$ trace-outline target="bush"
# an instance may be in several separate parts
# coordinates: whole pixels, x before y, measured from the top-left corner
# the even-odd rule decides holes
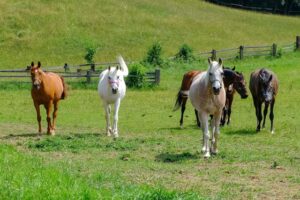
[[[84,58],[87,62],[89,64],[93,64],[94,62],[94,56],[97,50],[97,48],[95,47],[87,47],[86,50],[87,52]]]
[[[147,56],[145,60],[145,62],[155,66],[161,66],[163,64],[163,60],[161,58],[162,47],[161,46],[157,41],[156,43],[154,43],[152,47],[149,50],[147,54]]]
[[[141,88],[145,86],[146,84],[146,71],[147,69],[142,64],[136,63],[130,65],[129,75],[127,79],[127,83],[128,87],[132,87]]]
[[[192,61],[196,58],[194,57],[192,51],[193,53],[191,46],[190,48],[187,44],[183,44],[180,48],[178,53],[175,55],[175,59],[178,60],[186,62],[188,62]]]

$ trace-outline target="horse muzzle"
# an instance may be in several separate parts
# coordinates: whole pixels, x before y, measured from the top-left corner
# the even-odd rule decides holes
[[[213,91],[214,95],[218,95],[220,92],[221,88],[219,87],[220,88],[213,87]]]
[[[113,94],[117,94],[118,90],[118,88],[112,88],[112,92]]]
[[[41,87],[41,84],[38,82],[34,82],[33,85],[38,91]]]
[[[245,94],[241,95],[242,100],[243,99],[245,99],[249,96],[246,94]]]

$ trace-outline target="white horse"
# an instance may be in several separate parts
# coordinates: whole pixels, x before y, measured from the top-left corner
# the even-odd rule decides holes
[[[209,66],[208,70],[196,76],[193,80],[190,90],[189,94],[191,102],[194,107],[198,112],[198,116],[201,123],[201,127],[203,132],[203,145],[202,152],[204,153],[204,157],[206,158],[210,157],[210,153],[217,154],[217,143],[218,137],[220,132],[219,127],[222,110],[225,105],[226,95],[223,82],[223,71],[222,60],[216,61],[211,61],[211,59],[208,59]],[[212,147],[210,148],[209,140],[210,138],[208,119],[209,119],[209,115],[213,115],[212,124]]]
[[[120,105],[121,100],[124,98],[126,91],[126,85],[124,79],[128,74],[128,69],[126,64],[122,56],[118,56],[118,61],[120,65],[120,68],[119,66],[115,67],[109,67],[100,74],[99,78],[100,78],[98,86],[98,92],[103,102],[103,105],[105,110],[106,126],[106,130],[107,136],[111,136],[111,135],[115,138],[119,137],[118,136],[118,130],[117,126],[118,120],[118,113]],[[110,105],[114,103],[114,117],[113,126],[111,129],[110,120],[110,113],[111,109]]]

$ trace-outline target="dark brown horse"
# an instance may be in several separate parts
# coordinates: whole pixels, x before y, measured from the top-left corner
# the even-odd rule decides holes
[[[221,126],[225,125],[226,119],[227,116],[227,125],[231,124],[230,123],[231,117],[231,109],[234,96],[234,95],[237,90],[243,100],[244,99],[248,97],[246,86],[246,83],[243,74],[235,71],[235,67],[230,70],[231,69],[224,69],[224,79],[223,79],[225,87],[226,93],[226,101],[225,106],[223,109],[223,111],[221,119]]]
[[[225,124],[226,115],[228,114],[228,118],[230,122],[231,107],[233,99],[234,92],[227,92],[228,88],[232,87],[240,94],[241,98],[247,98],[248,94],[247,93],[246,84],[244,78],[242,74],[235,71],[235,66],[233,69],[225,68],[224,71],[224,75],[223,80],[226,92],[226,105],[223,111],[221,122],[224,121]],[[197,75],[201,73],[201,71],[199,71],[193,70],[195,71],[190,71],[185,74],[184,75],[182,81],[181,87],[179,93],[178,91],[176,102],[173,111],[177,110],[180,106],[181,107],[181,111],[180,126],[183,127],[183,116],[185,111],[187,99],[188,99],[189,91],[191,85],[193,80]],[[197,124],[200,128],[200,123],[198,117],[197,111],[195,109],[195,113],[197,121]]]
[[[260,131],[262,118],[261,110],[263,102],[265,104],[264,111],[264,115],[262,127],[263,129],[265,126],[265,121],[268,110],[269,104],[270,106],[270,113],[269,117],[271,122],[271,132],[273,135],[274,131],[273,123],[274,117],[274,113],[273,111],[275,102],[275,98],[278,92],[278,80],[276,75],[271,71],[263,68],[255,71],[251,73],[249,87],[253,98],[253,102],[256,110],[257,124],[256,132]]]
[[[49,72],[45,72],[41,70],[41,65],[40,61],[36,67],[32,61],[30,70],[31,74],[32,84],[31,94],[36,111],[37,115],[37,119],[39,127],[38,131],[40,134],[42,130],[41,126],[41,122],[40,105],[44,105],[47,115],[47,134],[54,135],[55,133],[55,121],[57,116],[58,106],[59,100],[66,98],[67,94],[67,88],[62,77],[54,73]],[[50,114],[52,109],[52,105],[54,105],[53,120],[51,124],[51,119]]]

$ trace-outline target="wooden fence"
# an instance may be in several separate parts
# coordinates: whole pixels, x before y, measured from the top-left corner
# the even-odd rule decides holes
[[[274,43],[270,45],[254,46],[246,46],[242,45],[238,47],[218,50],[213,49],[212,51],[199,53],[197,56],[205,58],[210,57],[215,60],[218,56],[224,60],[233,59],[243,59],[247,57],[256,56],[277,56],[283,53],[290,52],[297,50],[300,50],[300,36],[296,36],[296,42],[285,44],[279,45]]]
[[[283,53],[290,52],[297,50],[300,50],[300,36],[296,36],[296,42],[288,44],[278,45],[274,43],[272,45],[254,46],[246,46],[242,45],[238,47],[219,50],[212,49],[212,51],[199,53],[197,56],[204,58],[212,57],[210,58],[215,59],[218,57],[224,60],[233,59],[243,59],[247,57],[254,56],[277,56]],[[100,63],[88,64],[74,65],[72,66],[67,64],[67,63],[62,66],[43,67],[44,70],[54,72],[59,74],[66,78],[85,79],[87,83],[91,82],[92,78],[99,77],[99,75],[103,69],[111,65],[116,65],[119,63]],[[30,76],[28,72],[30,66],[28,66],[23,69],[9,70],[0,70],[0,79],[4,81],[4,78],[22,78],[28,81]],[[155,71],[146,73],[146,81],[153,84],[160,84],[160,70],[156,69]]]
[[[87,83],[91,83],[92,79],[94,78],[98,78],[101,72],[109,66],[112,65],[116,65],[119,63],[103,63],[85,64],[75,65],[71,66],[66,63],[64,66],[59,66],[43,67],[43,70],[47,72],[54,72],[59,74],[65,78],[70,79],[82,79],[86,80]],[[1,80],[12,78],[18,78],[23,81],[30,81],[30,76],[29,72],[30,66],[28,66],[23,69],[5,70],[0,70],[0,76]],[[151,84],[159,84],[160,82],[160,69],[155,69],[155,71],[147,72],[146,73],[145,77],[147,82]],[[134,77],[134,75],[127,75],[130,77]]]

